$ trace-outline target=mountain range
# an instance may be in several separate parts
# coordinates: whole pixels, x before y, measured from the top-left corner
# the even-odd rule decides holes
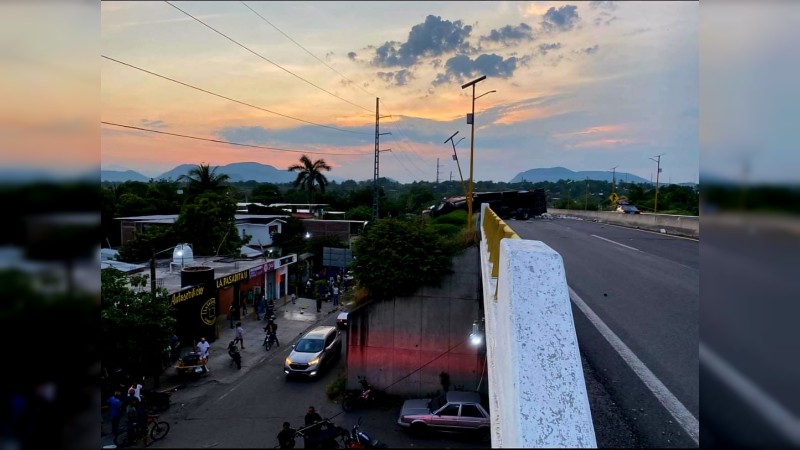
[[[228,164],[223,166],[216,166],[216,174],[227,174],[232,182],[240,182],[253,180],[258,182],[281,183],[289,183],[295,181],[296,173],[278,169],[272,166],[254,162],[241,162]],[[102,181],[118,182],[131,181],[139,181],[146,182],[151,179],[177,180],[183,175],[188,174],[190,169],[197,166],[194,164],[182,164],[155,177],[149,177],[132,170],[121,171],[117,170],[101,170],[100,177]]]
[[[294,182],[297,174],[279,169],[272,166],[254,162],[240,162],[216,167],[216,173],[227,174],[232,182],[240,182],[252,180],[261,183],[265,182],[278,184]],[[612,181],[614,174],[610,171],[575,171],[562,167],[554,167],[550,168],[536,168],[521,172],[511,179],[511,184],[523,181],[534,182],[567,180],[584,181],[587,177],[591,180]],[[131,181],[148,182],[151,178],[176,180],[187,173],[192,168],[197,166],[193,164],[182,164],[155,177],[149,177],[132,170],[100,170],[100,181],[118,182]],[[617,182],[649,183],[649,180],[624,172],[616,172],[616,178]],[[330,181],[344,181],[336,177],[327,176]]]
[[[554,167],[552,168],[537,168],[518,173],[515,177],[510,180],[510,183],[516,183],[526,181],[534,183],[539,182],[557,182],[560,180],[566,180],[583,181],[587,179],[598,181],[606,181],[611,182],[616,175],[616,182],[639,183],[648,183],[650,181],[635,175],[623,172],[599,171],[575,171],[562,167]]]

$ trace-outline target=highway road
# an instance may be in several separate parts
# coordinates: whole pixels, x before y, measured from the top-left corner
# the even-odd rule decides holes
[[[560,254],[564,262],[567,282],[574,292],[629,349],[679,403],[695,422],[699,416],[699,377],[698,372],[700,263],[698,241],[694,240],[588,221],[562,218],[507,222],[521,238],[542,241]],[[578,339],[584,352],[587,337],[578,330]],[[608,374],[612,383],[627,384],[614,374]],[[663,446],[675,445],[675,439],[664,439]],[[588,355],[590,359],[605,358],[609,355]],[[628,395],[623,388],[615,390],[618,395]]]
[[[800,241],[797,236],[751,226],[733,226],[709,222],[703,222],[702,285],[704,298],[700,318],[703,325],[700,374],[703,385],[701,419],[706,432],[701,441],[725,447],[737,446],[783,448],[800,448],[800,391],[797,387],[800,371],[797,323],[800,307],[797,301],[800,290]]]

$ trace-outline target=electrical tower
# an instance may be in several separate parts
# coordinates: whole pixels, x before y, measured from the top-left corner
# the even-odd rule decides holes
[[[379,148],[379,136],[381,135],[392,134],[390,133],[379,133],[379,119],[392,116],[379,116],[379,98],[376,97],[376,115],[375,134],[374,167],[373,190],[373,219],[376,220],[379,218],[379,192],[378,188],[379,170],[379,155],[381,151]]]

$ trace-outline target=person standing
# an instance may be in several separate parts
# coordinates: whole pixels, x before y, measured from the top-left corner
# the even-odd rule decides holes
[[[245,349],[243,337],[244,332],[241,321],[236,323],[235,335],[234,344],[238,342],[242,344],[241,345],[242,350],[244,350]]]
[[[309,437],[304,437],[304,448],[313,448],[317,440],[321,426],[317,426],[305,429],[305,435]],[[304,419],[305,427],[308,427],[312,425],[322,423],[322,418],[315,410],[315,406],[309,406]]]
[[[334,284],[333,291],[333,303],[334,307],[337,307],[339,303],[339,287],[335,285]]]
[[[308,279],[306,283],[306,295],[309,296],[311,295],[311,288],[312,282],[311,284],[311,279]]]
[[[284,422],[282,430],[278,433],[277,437],[279,444],[279,448],[284,449],[293,449],[295,446],[295,440],[294,438],[296,431],[291,427],[289,422]]]
[[[294,293],[293,292],[290,296],[291,302],[292,304],[296,304],[296,294]]]
[[[322,302],[322,294],[318,292],[316,295],[316,310],[317,312],[321,312]]]
[[[232,329],[234,328],[235,312],[235,306],[233,302],[229,308],[229,312],[228,316],[230,320],[230,328]]]
[[[210,344],[208,343],[204,337],[201,337],[200,341],[196,344],[198,354],[202,357],[202,358],[207,359],[209,355]]]
[[[112,427],[112,432],[114,436],[118,435],[119,431],[119,424],[122,417],[122,409],[121,392],[118,388],[112,396],[108,398],[106,403],[109,405],[109,410],[111,419]]]
[[[247,298],[245,294],[246,293],[241,293],[240,298],[240,308],[241,314],[240,319],[247,316]]]

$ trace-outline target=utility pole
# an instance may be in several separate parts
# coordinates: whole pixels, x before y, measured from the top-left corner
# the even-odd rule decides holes
[[[650,159],[657,162],[656,183],[655,190],[654,213],[657,213],[657,207],[659,184],[659,175],[662,170],[660,167],[660,158],[665,154],[661,154],[653,157],[649,158]],[[651,180],[652,183],[652,177]]]
[[[436,185],[438,188],[439,180],[439,169],[440,167],[439,162],[439,158],[437,158],[436,175]]]
[[[452,171],[450,171],[450,176],[449,181],[452,182]]]
[[[616,192],[615,187],[615,182],[616,184],[615,177],[615,169],[619,166],[616,166],[612,168],[612,194],[614,194]]]
[[[379,133],[379,122],[380,118],[391,117],[389,116],[379,116],[379,98],[376,97],[376,113],[375,134],[374,167],[373,190],[373,219],[376,220],[379,218],[379,193],[378,189],[379,169],[379,155],[381,151],[379,148],[379,136],[381,135],[392,134],[390,133]]]
[[[457,142],[452,139],[460,132],[457,131],[447,139],[444,143],[450,141],[452,145],[453,149],[453,159],[456,161],[462,186],[462,190],[466,199],[467,195],[467,191],[461,170],[459,161],[457,156],[456,147],[457,143],[460,143],[465,138],[463,137]],[[452,173],[451,176],[452,179]]]
[[[475,102],[476,98],[475,93],[475,85],[479,82],[484,80],[487,77],[484,75],[463,85],[462,84],[462,89],[472,86],[472,112],[468,116],[468,122],[471,126],[470,159],[469,191],[467,197],[468,215],[467,219],[468,223],[468,233],[472,234],[473,228],[472,219],[473,205],[474,163],[474,150],[475,112]],[[482,96],[490,92],[481,95]]]
[[[586,179],[585,190],[585,206],[584,210],[587,211],[588,209],[588,183],[589,179],[587,175]]]

